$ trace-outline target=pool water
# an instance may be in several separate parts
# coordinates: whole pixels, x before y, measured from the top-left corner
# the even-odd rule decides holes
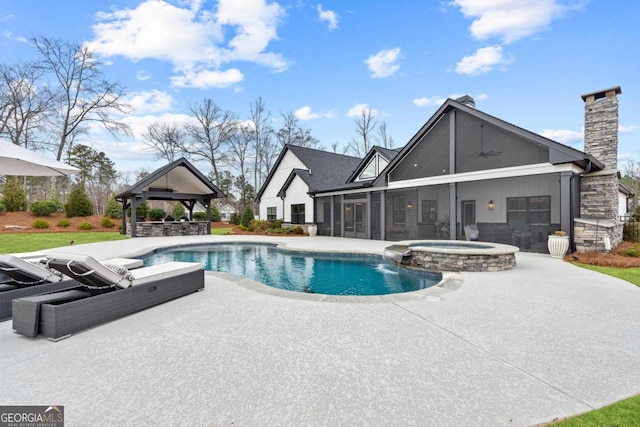
[[[143,257],[145,265],[151,265],[172,261],[201,262],[206,270],[224,272],[248,278],[273,287],[293,291],[333,295],[381,295],[414,291],[430,287],[440,282],[442,277],[440,273],[418,272],[384,262],[380,256],[341,254],[335,255],[317,252],[298,252],[284,251],[270,245],[218,244],[214,245],[180,247],[156,251]]]

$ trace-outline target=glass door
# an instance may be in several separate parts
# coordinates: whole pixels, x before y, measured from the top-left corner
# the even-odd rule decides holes
[[[367,203],[355,203],[355,238],[367,238]]]

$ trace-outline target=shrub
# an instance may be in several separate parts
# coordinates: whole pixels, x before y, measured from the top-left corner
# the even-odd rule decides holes
[[[271,228],[271,224],[272,225],[270,221],[260,220],[253,219],[250,223],[249,228],[250,231],[254,231],[257,233]]]
[[[85,217],[93,214],[93,207],[91,201],[86,193],[83,185],[79,184],[74,184],[71,189],[70,193],[64,208],[67,217]]]
[[[211,218],[213,222],[219,222],[221,221],[221,217],[220,213],[215,205],[212,205],[211,208]]]
[[[297,226],[293,228],[292,231],[293,234],[300,235],[304,234],[304,230],[299,226]]]
[[[6,205],[5,207],[4,203],[0,202],[0,214],[5,212],[6,210]]]
[[[178,202],[174,206],[172,212],[172,216],[177,219],[185,215],[185,208],[183,204]]]
[[[163,209],[159,208],[153,208],[148,211],[148,217],[153,221],[157,221],[161,220],[166,216],[166,212]]]
[[[148,202],[146,200],[136,208],[136,217],[145,218],[146,218],[150,209]],[[131,216],[131,207],[130,207],[128,208],[127,209],[127,214],[130,218]]]
[[[107,217],[117,219],[115,218],[120,218],[122,213],[122,204],[115,199],[116,198],[111,197],[108,201],[106,206],[105,209],[105,216]]]
[[[58,221],[57,226],[65,228],[70,226],[71,224],[71,222],[67,219],[62,219]]]
[[[33,222],[33,227],[39,229],[45,229],[49,228],[49,224],[47,221],[43,220],[37,220]]]
[[[78,224],[77,228],[81,230],[90,230],[93,228],[91,224],[87,222],[82,222]]]
[[[41,217],[44,216],[48,216],[57,211],[57,207],[55,203],[51,201],[36,201],[31,204],[30,209],[31,213],[35,216]]]
[[[243,211],[240,223],[245,227],[249,227],[251,221],[254,220],[255,216],[252,208],[248,206],[243,210]]]
[[[27,203],[26,194],[17,177],[7,177],[3,190],[3,196],[1,201],[4,205],[6,210],[10,212],[27,210]]]
[[[102,227],[107,228],[113,228],[115,225],[114,221],[110,218],[108,217],[104,217],[101,222]]]
[[[283,220],[279,219],[274,221],[271,228],[274,229],[281,229],[282,227]]]
[[[240,217],[238,213],[234,212],[231,216],[229,222],[232,224],[236,225],[240,225]]]
[[[193,220],[200,221],[206,221],[207,219],[207,213],[205,212],[194,212],[193,215]]]

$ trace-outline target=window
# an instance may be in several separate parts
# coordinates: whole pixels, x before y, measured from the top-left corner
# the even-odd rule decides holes
[[[277,211],[276,207],[268,207],[267,210],[267,220],[270,221],[275,221],[277,216]]]
[[[367,180],[372,179],[377,177],[384,168],[388,165],[388,161],[378,154],[376,154],[359,175],[358,180]]]
[[[550,209],[550,196],[535,196],[533,197],[527,197],[507,198],[507,222],[513,229],[527,225],[549,225],[551,216]]]
[[[432,225],[436,224],[437,220],[437,201],[433,200],[421,200],[421,223],[425,224]]]
[[[406,201],[405,196],[393,196],[393,214],[392,216],[393,220],[393,224],[397,225],[401,225],[405,224],[406,216]]]
[[[304,224],[305,222],[305,204],[294,204],[296,205],[291,205],[291,223],[294,224]]]

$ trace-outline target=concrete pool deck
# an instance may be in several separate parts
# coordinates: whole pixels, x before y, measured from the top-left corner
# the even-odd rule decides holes
[[[0,405],[64,405],[67,425],[163,425],[264,426],[329,425],[527,426],[588,411],[640,393],[640,287],[539,254],[518,253],[516,269],[493,273],[462,273],[462,286],[439,297],[371,304],[307,301],[254,292],[225,275],[208,272],[205,290],[82,332],[56,343],[12,334],[11,321],[0,322]],[[321,237],[196,236],[165,238],[143,238],[68,247],[65,251],[89,254],[97,258],[133,257],[163,246],[205,242],[241,241],[282,242],[295,249],[379,253],[391,242]]]

